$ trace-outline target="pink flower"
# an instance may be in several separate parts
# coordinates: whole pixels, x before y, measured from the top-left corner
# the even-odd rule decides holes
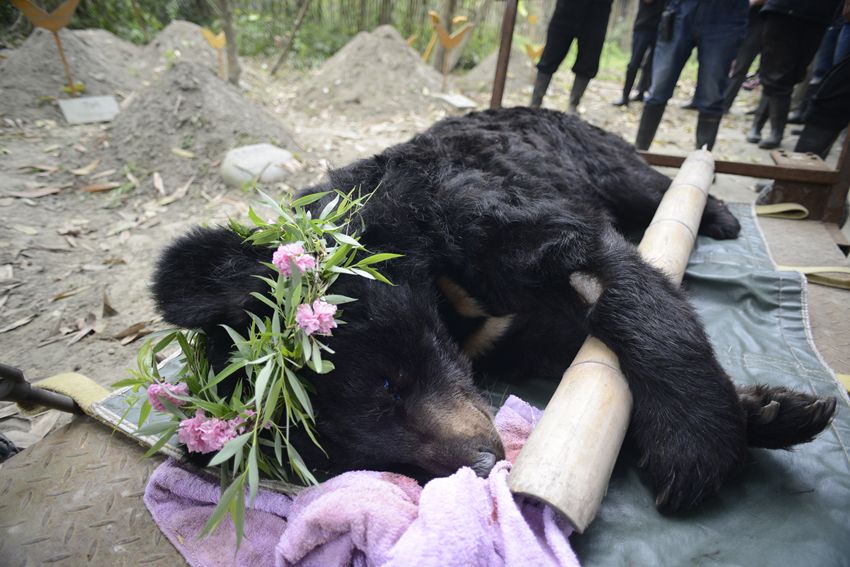
[[[169,383],[154,383],[147,387],[147,393],[149,401],[152,407],[158,411],[163,412],[167,411],[161,401],[163,399],[178,407],[184,403],[169,394],[174,394],[186,397],[189,393],[188,386],[184,383],[173,384]]]
[[[280,271],[283,275],[287,277],[291,275],[291,267],[290,262],[294,262],[299,272],[303,274],[305,271],[314,269],[316,265],[315,259],[311,254],[306,254],[302,245],[298,243],[280,245],[273,255],[272,262]]]
[[[207,453],[220,450],[225,443],[237,436],[235,420],[224,420],[216,418],[207,418],[203,410],[198,409],[194,418],[185,419],[180,422],[177,435],[179,442],[184,443],[190,452]]]
[[[296,309],[296,323],[309,335],[316,333],[324,335],[331,335],[331,329],[338,327],[332,316],[337,312],[337,307],[320,299],[313,301],[312,307],[307,304],[301,304]]]

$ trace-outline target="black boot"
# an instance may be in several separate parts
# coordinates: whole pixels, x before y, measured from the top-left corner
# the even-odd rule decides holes
[[[638,93],[630,98],[630,101],[637,102],[643,102],[645,96],[645,92],[643,91],[639,91]]]
[[[809,152],[813,153],[825,160],[828,155],[831,147],[840,133],[841,129],[835,130],[827,129],[808,124],[804,128],[793,151],[802,153]]]
[[[767,137],[763,138],[759,144],[759,148],[764,149],[774,149],[780,147],[791,101],[790,95],[769,97],[769,107],[770,133]]]
[[[590,78],[577,75],[575,75],[574,81],[571,89],[569,103],[569,114],[578,114],[578,106],[583,95],[590,81]]]
[[[639,69],[629,67],[627,70],[621,98],[612,104],[615,106],[628,106],[629,96],[635,80]]]
[[[635,146],[637,150],[647,150],[653,141],[656,132],[665,110],[666,104],[656,105],[645,104],[643,110],[639,127],[636,137]]]
[[[553,75],[538,71],[534,85],[534,88],[530,104],[530,108],[541,108],[543,98],[547,91]]]
[[[767,97],[763,96],[754,112],[753,122],[749,131],[746,137],[747,142],[752,143],[759,143],[761,140],[761,132],[768,118],[768,104]]]
[[[692,98],[689,102],[684,105],[680,107],[684,110],[696,110],[698,109],[694,98]]]
[[[696,132],[696,150],[705,147],[711,152],[715,143],[721,119],[721,115],[715,115],[699,113]]]

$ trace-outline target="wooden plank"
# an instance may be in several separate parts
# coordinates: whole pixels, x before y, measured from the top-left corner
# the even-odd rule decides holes
[[[715,160],[715,172],[720,173],[775,180],[803,182],[818,185],[834,185],[840,181],[840,172],[833,170],[825,171],[768,164],[748,163],[723,160]],[[649,164],[656,166],[678,168],[684,163],[685,157],[649,152],[638,152]]]

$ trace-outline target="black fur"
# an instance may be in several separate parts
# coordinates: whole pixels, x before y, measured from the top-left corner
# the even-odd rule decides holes
[[[518,108],[481,112],[444,120],[410,141],[330,173],[328,181],[304,192],[359,187],[377,192],[362,211],[365,228],[361,241],[371,250],[405,254],[382,269],[398,285],[392,288],[357,278],[340,278],[338,292],[361,298],[343,313],[349,324],[337,330],[331,340],[337,371],[316,379],[319,430],[335,464],[344,468],[412,463],[439,475],[470,463],[483,475],[503,452],[472,380],[473,371],[514,379],[527,375],[560,378],[588,331],[616,351],[636,401],[629,431],[656,488],[658,506],[668,509],[690,508],[712,493],[743,463],[747,445],[778,448],[805,441],[824,428],[833,414],[834,402],[763,386],[738,393],[716,359],[695,312],[682,294],[657,270],[644,263],[620,232],[646,227],[671,180],[649,167],[626,142],[574,117],[551,111]],[[256,288],[257,258],[271,253],[251,249],[223,230],[197,231],[173,244],[159,263],[154,291],[163,314],[171,323],[215,331],[216,324],[247,325],[248,292]],[[502,342],[471,363],[458,347],[487,316],[514,316]],[[447,276],[471,294],[484,314],[471,320],[452,314],[435,281]],[[735,238],[740,225],[720,201],[710,198],[699,232],[717,238]],[[598,302],[588,307],[569,284],[571,274],[580,271],[597,277],[603,290]],[[226,359],[226,341],[215,340],[211,353],[219,365]]]

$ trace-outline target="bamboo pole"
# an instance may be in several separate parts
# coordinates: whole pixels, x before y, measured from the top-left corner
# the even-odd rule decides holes
[[[538,424],[517,458],[508,480],[513,493],[530,496],[551,505],[569,520],[577,532],[582,533],[594,518],[604,495],[628,426],[632,405],[632,397],[615,354],[596,338],[589,337],[564,375]],[[711,153],[698,149],[688,156],[661,202],[638,248],[646,261],[661,270],[677,285],[681,282],[700,222],[713,176],[714,164]],[[599,290],[594,291],[583,282],[571,277],[572,284],[583,295],[598,298]]]

